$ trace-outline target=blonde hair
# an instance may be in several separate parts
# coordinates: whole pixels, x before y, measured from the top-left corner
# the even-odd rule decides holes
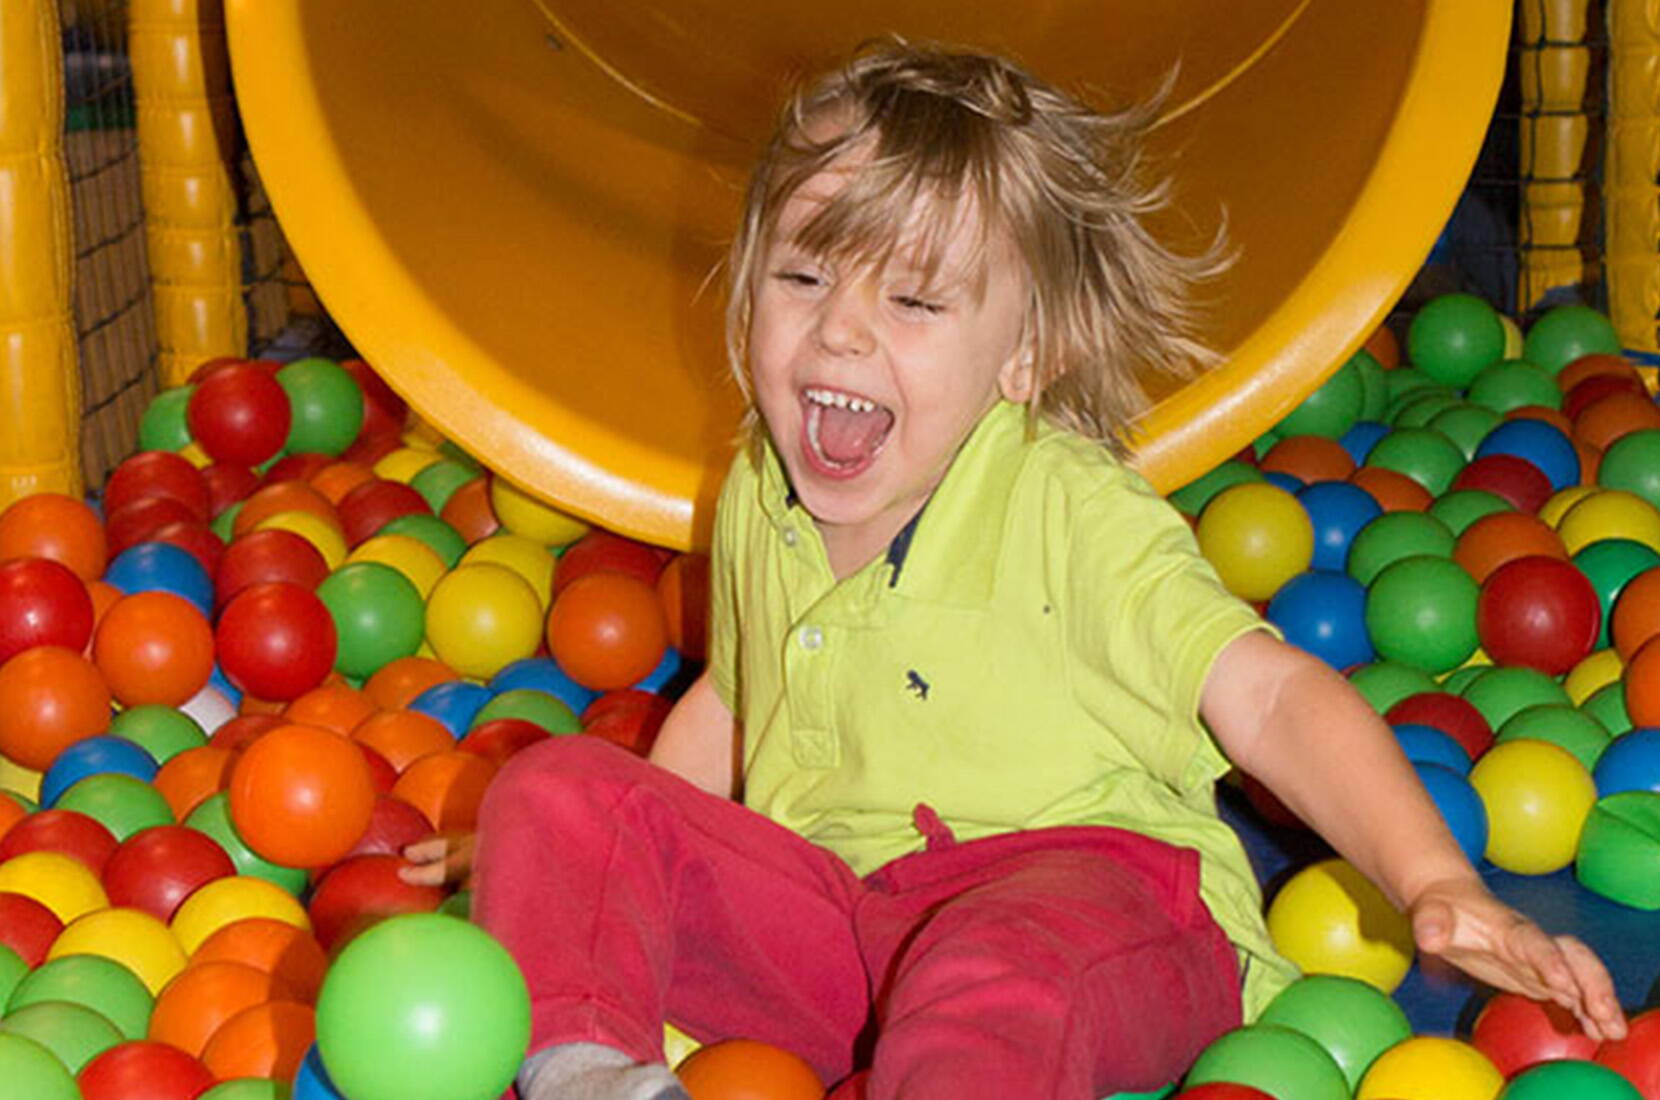
[[[901,228],[922,212],[921,266],[931,279],[955,220],[952,204],[971,200],[981,215],[975,259],[984,262],[987,233],[1002,232],[1031,275],[1025,335],[1034,358],[1031,413],[1128,455],[1130,423],[1149,405],[1140,378],[1160,374],[1186,379],[1214,357],[1198,338],[1193,286],[1227,266],[1220,236],[1196,256],[1182,255],[1151,236],[1143,219],[1170,204],[1169,182],[1146,180],[1141,138],[1156,114],[1157,101],[1109,113],[1098,112],[1000,57],[905,42],[895,36],[861,47],[846,65],[798,88],[788,101],[749,183],[744,215],[728,261],[727,358],[739,385],[750,398],[746,365],[757,270],[785,203],[804,183],[856,148],[869,150],[844,186],[796,230],[794,243],[811,254],[883,264],[894,251]],[[827,141],[808,137],[811,124],[833,122]]]

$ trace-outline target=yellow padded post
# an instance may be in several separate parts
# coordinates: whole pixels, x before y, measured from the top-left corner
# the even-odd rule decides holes
[[[1585,281],[1584,262],[1578,246],[1585,209],[1585,186],[1581,169],[1589,127],[1584,108],[1590,53],[1586,40],[1588,0],[1520,0],[1522,43],[1518,58],[1522,99],[1520,147],[1523,184],[1520,233],[1519,312],[1532,308],[1553,288],[1577,286]]]
[[[1610,42],[1607,148],[1604,179],[1604,217],[1609,313],[1624,347],[1652,353],[1660,351],[1657,319],[1660,315],[1660,188],[1655,181],[1660,172],[1660,11],[1644,0],[1610,0],[1608,21]]]

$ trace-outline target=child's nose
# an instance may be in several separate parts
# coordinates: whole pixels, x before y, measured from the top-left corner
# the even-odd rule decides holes
[[[820,316],[818,330],[819,342],[829,354],[840,356],[863,356],[874,348],[874,332],[872,326],[872,312],[875,307],[875,293],[863,280],[855,282],[848,282],[834,288],[826,298]]]

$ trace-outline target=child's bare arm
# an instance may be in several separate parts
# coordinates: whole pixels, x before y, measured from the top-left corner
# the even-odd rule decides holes
[[[709,792],[727,798],[733,797],[737,786],[737,740],[735,719],[704,672],[692,685],[676,704],[666,719],[650,753],[650,760]]]
[[[1201,713],[1230,759],[1260,780],[1411,916],[1418,945],[1491,984],[1557,1002],[1575,1013],[1589,1036],[1622,1036],[1626,1026],[1606,970],[1592,952],[1573,937],[1547,935],[1529,919],[1495,899],[1466,860],[1388,728],[1359,693],[1321,661],[1260,631],[1238,638],[1219,656],[1202,690]]]

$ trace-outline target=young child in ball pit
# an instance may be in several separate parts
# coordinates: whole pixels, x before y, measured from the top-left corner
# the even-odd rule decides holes
[[[752,409],[749,437],[730,467],[714,522],[710,664],[673,710],[647,762],[597,738],[556,738],[513,757],[485,800],[476,839],[475,917],[513,952],[533,997],[533,1040],[518,1085],[527,1099],[668,1100],[686,1096],[660,1057],[665,1019],[703,1041],[746,1036],[797,1051],[831,1083],[860,1071],[866,1098],[1096,1097],[1170,1083],[1211,1039],[1255,1015],[1296,974],[1266,937],[1258,889],[1238,839],[1216,815],[1213,786],[1231,762],[1262,781],[1410,914],[1418,945],[1490,984],[1569,1007],[1591,1036],[1620,1036],[1625,1025],[1604,966],[1576,939],[1551,936],[1492,897],[1453,841],[1384,724],[1337,673],[1286,643],[1219,584],[1178,514],[1126,465],[1129,424],[1144,403],[1136,377],[1202,362],[1188,290],[1218,264],[1163,247],[1142,224],[1166,194],[1145,180],[1136,142],[1149,112],[1098,113],[1002,59],[892,41],[873,45],[793,97],[753,177],[730,264],[729,353]],[[409,877],[436,881],[471,854],[425,845]]]

